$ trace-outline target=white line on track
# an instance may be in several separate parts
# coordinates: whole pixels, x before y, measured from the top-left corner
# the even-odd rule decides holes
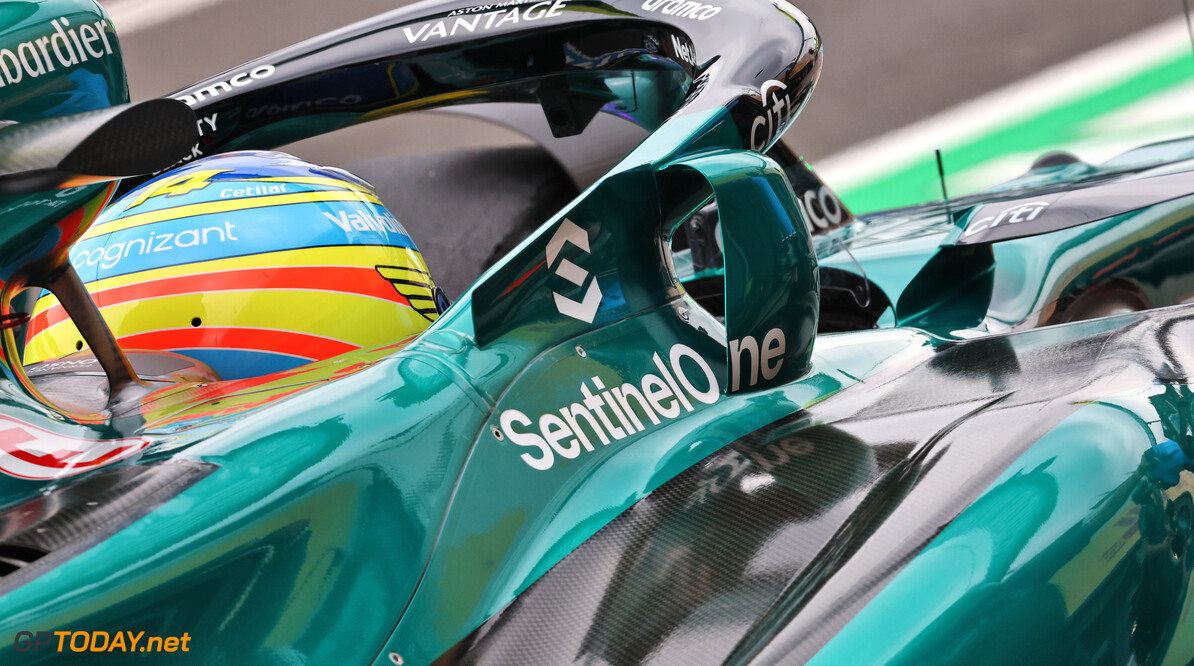
[[[993,91],[883,136],[857,144],[813,164],[820,176],[838,190],[887,173],[931,155],[935,148],[949,148],[1099,89],[1124,81],[1139,73],[1141,69],[1162,63],[1192,49],[1185,17],[1179,17],[1043,70],[1038,74],[1001,89]]]
[[[190,14],[220,3],[224,0],[117,0],[105,1],[101,0],[101,4],[109,14],[119,35],[125,35],[152,27]]]
[[[1185,17],[1178,17],[1044,70],[1036,75],[1001,89],[993,91],[905,127],[850,147],[813,163],[819,175],[839,190],[888,173],[922,159],[936,148],[948,149],[1057,105],[1079,97],[1099,87],[1105,88],[1129,79],[1142,69],[1162,62],[1191,49]],[[103,3],[120,35],[125,35],[159,25],[219,4],[225,0],[111,0]]]

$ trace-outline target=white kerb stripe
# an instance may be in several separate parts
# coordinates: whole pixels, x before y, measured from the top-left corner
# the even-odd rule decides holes
[[[823,179],[839,190],[925,158],[936,148],[949,148],[1099,89],[1105,89],[1139,74],[1141,69],[1160,64],[1192,49],[1185,17],[1173,19],[1049,68],[1036,75],[966,102],[923,120],[871,140],[860,143],[814,163],[814,168]]]

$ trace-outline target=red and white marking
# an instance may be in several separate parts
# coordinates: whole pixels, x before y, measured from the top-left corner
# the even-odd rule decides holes
[[[144,438],[106,439],[85,439],[58,434],[32,425],[11,417],[0,414],[0,472],[20,478],[34,480],[51,480],[86,472],[138,453],[149,445],[149,440]]]

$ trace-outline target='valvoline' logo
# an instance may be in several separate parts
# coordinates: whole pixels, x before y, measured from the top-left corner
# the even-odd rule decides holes
[[[356,211],[349,212],[343,211],[336,213],[323,212],[324,217],[347,233],[353,231],[372,231],[380,233],[398,233],[405,234],[405,231],[393,216],[387,211],[379,208],[377,214],[363,213]]]

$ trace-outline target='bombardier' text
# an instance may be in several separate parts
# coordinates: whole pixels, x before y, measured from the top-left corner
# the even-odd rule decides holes
[[[55,71],[56,66],[69,69],[92,58],[102,58],[114,52],[107,30],[109,26],[107,20],[81,24],[75,28],[70,27],[70,22],[65,16],[51,21],[50,25],[53,29],[48,35],[20,43],[13,49],[0,49],[0,71],[4,72],[0,83],[0,88],[19,83],[27,78],[33,79]]]

